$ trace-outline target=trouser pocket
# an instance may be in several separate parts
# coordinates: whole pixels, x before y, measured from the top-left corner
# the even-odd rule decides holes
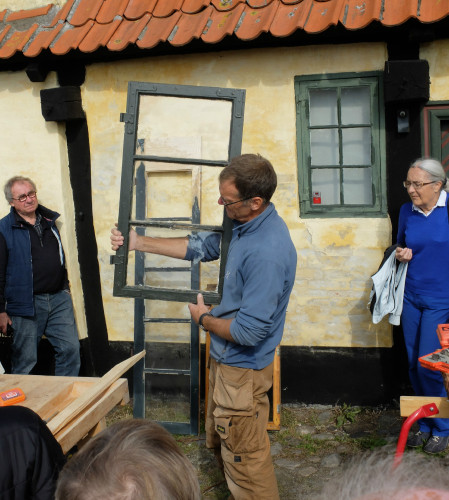
[[[214,417],[226,417],[235,415],[242,416],[249,416],[253,414],[253,370],[249,369],[235,367],[219,364],[217,370],[213,398],[216,405],[214,412]]]

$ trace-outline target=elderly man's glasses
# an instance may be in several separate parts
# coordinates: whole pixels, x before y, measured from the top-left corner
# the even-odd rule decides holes
[[[20,196],[16,198],[12,198],[12,200],[15,200],[23,203],[24,202],[28,199],[26,198],[34,199],[36,196],[37,192],[35,191],[30,191],[29,193],[20,195]]]
[[[416,189],[420,189],[424,186],[427,185],[437,182],[438,181],[422,182],[408,181],[404,181],[403,184],[404,188],[408,189],[408,188],[412,186]]]
[[[218,200],[218,203],[221,205],[226,206],[224,207],[229,206],[238,203],[252,199],[252,197],[249,197],[232,202],[225,202],[223,198],[220,196]]]

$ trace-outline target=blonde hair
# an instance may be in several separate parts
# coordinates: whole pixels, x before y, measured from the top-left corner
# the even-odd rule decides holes
[[[140,419],[129,419],[117,423],[103,431],[91,440],[67,462],[59,477],[55,496],[56,500],[198,500],[201,496],[198,480],[193,466],[182,452],[169,432],[154,422]]]

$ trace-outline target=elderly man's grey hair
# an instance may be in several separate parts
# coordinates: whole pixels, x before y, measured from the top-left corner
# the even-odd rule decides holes
[[[37,191],[35,183],[30,179],[31,178],[20,176],[14,176],[7,181],[4,186],[4,191],[5,197],[9,204],[13,199],[12,192],[12,188],[15,183],[22,183],[26,182],[30,184],[33,188],[34,191]]]
[[[442,184],[442,190],[449,192],[449,184],[447,179],[446,174],[441,163],[437,160],[432,158],[424,158],[426,157],[415,160],[411,165],[410,168],[419,168],[424,171],[428,173],[430,181],[441,182]]]

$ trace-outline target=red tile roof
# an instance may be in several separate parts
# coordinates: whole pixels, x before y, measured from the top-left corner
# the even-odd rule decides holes
[[[76,49],[82,53],[91,53],[100,49],[117,53],[131,45],[146,50],[165,43],[175,47],[184,46],[196,40],[209,44],[216,44],[230,37],[244,42],[253,40],[265,33],[274,38],[284,38],[301,31],[306,35],[322,33],[337,25],[344,30],[361,30],[374,23],[385,27],[398,26],[412,19],[421,23],[436,23],[449,15],[449,0],[225,0],[78,0],[69,0],[60,8],[52,4],[29,10],[11,11],[7,9],[0,11],[0,62],[20,53],[27,58],[36,57],[44,51],[59,57]]]

